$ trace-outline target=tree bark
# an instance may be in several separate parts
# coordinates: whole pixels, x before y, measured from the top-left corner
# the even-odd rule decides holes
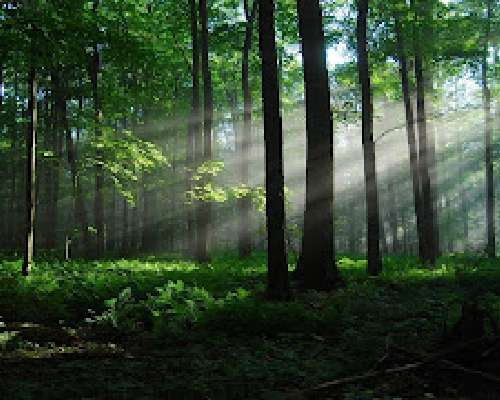
[[[17,180],[18,160],[17,155],[18,151],[17,146],[17,136],[16,132],[17,118],[17,101],[19,93],[18,92],[18,75],[16,71],[14,74],[14,116],[13,114],[14,120],[13,127],[11,130],[11,141],[10,152],[11,156],[10,165],[10,180],[8,212],[7,226],[8,244],[9,249],[13,250],[17,248],[18,244],[17,240],[17,232],[16,228],[17,224],[16,219],[18,213],[17,202],[17,198],[18,194],[17,189]]]
[[[400,250],[399,242],[398,237],[398,214],[397,193],[394,187],[396,178],[393,176],[389,178],[388,187],[387,187],[389,199],[389,208],[388,217],[390,225],[391,234],[392,240],[392,254],[398,254]]]
[[[410,92],[410,80],[408,74],[408,63],[400,23],[396,18],[396,29],[397,41],[400,64],[401,83],[404,103],[408,146],[413,193],[414,207],[416,219],[416,224],[419,247],[419,256],[423,262],[426,246],[425,240],[426,240],[425,232],[423,223],[422,202],[420,184],[419,168],[418,151],[417,147],[413,104]]]
[[[242,62],[242,80],[243,102],[243,131],[241,136],[240,151],[241,175],[241,183],[247,187],[249,184],[249,174],[250,148],[252,129],[252,99],[249,81],[249,58],[252,45],[253,28],[258,9],[258,0],[253,0],[252,9],[249,8],[248,0],[244,0],[244,7],[246,18],[246,25]],[[249,256],[252,250],[252,243],[250,233],[250,220],[251,200],[249,196],[245,196],[238,200],[239,210],[239,225],[238,246],[240,258],[244,258]]]
[[[199,0],[199,14],[201,25],[201,64],[203,80],[204,105],[203,112],[203,161],[206,162],[210,161],[212,157],[212,134],[213,112],[213,104],[212,81],[209,60],[208,14],[207,5],[207,0]],[[208,262],[211,242],[211,203],[205,200],[200,206],[199,214],[198,245],[197,261],[201,262]],[[202,184],[208,183],[204,181]]]
[[[369,67],[367,45],[367,31],[368,0],[358,0],[357,37],[358,65],[359,78],[362,91],[362,136],[364,160],[365,185],[367,216],[367,243],[368,261],[367,272],[371,275],[378,275],[381,271],[382,267],[380,253],[380,229],[379,206],[376,171],[375,146],[373,135],[373,110]]]
[[[94,221],[96,232],[96,239],[94,253],[95,258],[100,258],[104,255],[105,245],[105,235],[103,197],[103,184],[104,182],[102,160],[103,155],[97,149],[96,160],[97,160],[95,174],[94,212]],[[101,126],[103,117],[102,112],[101,101],[99,93],[98,81],[100,66],[100,57],[98,45],[99,44],[95,43],[91,60],[91,67],[90,65],[91,75],[92,93],[94,105],[95,138],[98,142],[102,136]],[[94,0],[93,10],[96,15],[99,0]]]
[[[77,169],[76,163],[78,159],[78,151],[81,129],[79,126],[77,129],[77,139],[73,147],[73,157],[71,169],[72,169],[73,181],[73,188],[75,199],[74,210],[76,222],[80,232],[81,243],[78,244],[79,252],[84,255],[88,254],[91,246],[91,242],[88,227],[87,215],[85,205],[85,201],[79,173]],[[83,112],[83,99],[81,95],[78,100],[79,106],[79,110],[80,116]],[[72,137],[70,133],[68,137]]]
[[[302,41],[302,48],[306,104],[306,136],[307,140],[306,157],[306,200],[304,217],[303,262],[303,282],[305,287],[312,289],[327,289],[332,287],[338,277],[338,271],[335,262],[333,211],[333,181],[334,177],[333,156],[333,133],[330,109],[330,96],[328,76],[326,65],[326,52],[321,9],[319,0],[298,0],[299,30]]]
[[[36,140],[37,118],[37,83],[35,67],[32,65],[28,74],[29,96],[28,102],[29,126],[26,135],[26,198],[25,205],[26,209],[25,222],[25,241],[24,258],[22,268],[22,276],[28,276],[31,265],[33,261],[34,247],[34,231],[35,217],[36,195]]]
[[[490,22],[492,11],[492,1],[488,0],[487,17],[484,48],[483,52],[482,69],[482,88],[484,119],[485,154],[486,196],[486,213],[487,241],[486,252],[489,258],[494,258],[496,253],[495,238],[495,197],[493,173],[492,144],[493,117],[491,110],[491,93],[488,82],[488,59],[490,32]]]
[[[268,244],[267,248],[268,260],[268,270],[267,293],[268,297],[273,300],[285,300],[289,298],[288,270],[284,231],[285,225],[284,182],[283,159],[283,140],[282,123],[280,115],[280,108],[275,31],[274,11],[275,5],[274,0],[259,0],[259,37],[262,66],[262,87],[264,123],[266,181],[266,212]]]
[[[201,148],[198,148],[201,141],[199,137],[201,135],[200,124],[200,108],[199,67],[198,22],[196,4],[196,0],[190,0],[191,26],[192,50],[192,67],[191,71],[192,87],[192,92],[191,115],[189,121],[186,155],[187,167],[187,191],[193,190],[193,184],[192,179],[193,171],[196,165],[195,161],[199,159],[201,152]],[[187,206],[187,238],[188,252],[189,256],[195,255],[196,249],[196,228],[194,210],[199,205],[195,202]]]

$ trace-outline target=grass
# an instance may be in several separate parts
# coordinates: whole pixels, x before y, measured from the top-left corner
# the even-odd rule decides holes
[[[244,261],[228,256],[216,258],[210,265],[198,265],[180,260],[145,259],[63,263],[56,261],[38,261],[27,279],[20,276],[20,260],[0,260],[0,392],[10,399],[57,398],[130,399],[134,398],[211,399],[280,399],[298,395],[303,390],[332,379],[362,373],[373,368],[386,354],[388,344],[423,352],[438,351],[450,327],[458,320],[464,299],[475,299],[500,322],[500,266],[496,260],[490,261],[463,255],[441,258],[435,268],[420,267],[413,258],[389,257],[384,260],[384,273],[378,278],[368,278],[365,273],[366,260],[340,256],[339,265],[347,286],[332,293],[294,291],[294,299],[288,304],[265,302],[265,258],[258,254]],[[343,387],[321,398],[355,399],[436,398],[476,398],[454,391],[454,384],[445,384],[429,374],[409,374]]]

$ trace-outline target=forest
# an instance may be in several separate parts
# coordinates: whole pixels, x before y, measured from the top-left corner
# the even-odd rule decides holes
[[[497,199],[500,189],[500,0],[0,0],[0,399],[222,399],[329,399],[352,400],[454,399],[500,399],[500,271]]]

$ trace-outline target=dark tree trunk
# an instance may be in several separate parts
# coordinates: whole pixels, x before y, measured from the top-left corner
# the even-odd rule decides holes
[[[485,36],[485,41],[482,64],[482,88],[483,100],[485,139],[485,149],[486,195],[486,213],[487,241],[486,252],[489,258],[494,258],[496,253],[495,238],[495,195],[493,173],[492,144],[493,117],[491,110],[491,93],[488,82],[488,59],[490,31],[490,20],[492,12],[492,1],[488,0],[487,21]]]
[[[422,205],[420,184],[418,152],[416,140],[414,113],[413,105],[410,93],[410,82],[408,74],[408,64],[400,24],[396,19],[396,31],[399,57],[400,61],[400,67],[401,81],[405,114],[409,156],[412,179],[413,196],[419,246],[419,256],[423,262],[426,246],[426,239],[423,221]]]
[[[380,253],[380,226],[375,153],[375,145],[373,137],[373,110],[369,67],[367,45],[367,28],[368,0],[358,0],[357,37],[358,66],[359,76],[362,92],[362,136],[364,159],[365,187],[366,195],[367,223],[367,241],[368,263],[367,270],[370,275],[378,275],[381,271],[382,267]]]
[[[283,142],[282,123],[280,115],[280,108],[276,46],[275,39],[274,0],[259,0],[259,36],[262,65],[262,84],[265,149],[266,191],[266,202],[268,270],[267,295],[271,300],[284,300],[289,299],[288,269],[284,230],[285,230],[284,178],[283,161]]]
[[[390,177],[388,185],[389,207],[389,211],[388,215],[390,226],[392,241],[392,252],[395,254],[399,253],[400,249],[398,237],[398,214],[397,193],[394,187],[395,177]]]
[[[94,221],[96,232],[96,239],[94,252],[95,258],[100,258],[104,255],[105,245],[105,235],[103,197],[103,167],[101,163],[103,155],[98,150],[96,156],[97,163],[95,173],[94,215]],[[97,42],[93,49],[93,54],[91,60],[90,71],[91,69],[90,77],[92,85],[92,93],[94,104],[95,137],[98,142],[102,137],[101,124],[103,118],[98,83],[98,79],[100,67],[100,56]],[[100,0],[94,0],[94,13],[97,13],[97,8]]]
[[[321,9],[319,0],[298,0],[299,29],[302,42],[306,105],[306,135],[307,139],[306,160],[306,200],[304,218],[304,234],[302,254],[303,258],[303,283],[306,288],[315,289],[327,289],[332,287],[338,277],[338,272],[335,262],[333,213],[333,182],[334,178],[333,163],[333,134],[330,110],[330,97],[328,75],[326,64],[326,52]]]
[[[116,240],[117,236],[116,231],[116,223],[117,201],[116,188],[113,182],[110,182],[112,192],[111,205],[109,210],[108,223],[109,228],[107,231],[107,247],[108,251],[112,251],[113,252],[116,248]]]
[[[199,0],[199,14],[201,25],[201,52],[204,100],[203,117],[203,161],[206,162],[210,161],[212,157],[212,131],[213,109],[213,104],[212,81],[209,62],[208,14],[207,5],[207,0]],[[211,242],[211,206],[210,202],[206,201],[200,205],[199,214],[198,244],[197,259],[200,263],[209,261],[209,254]]]
[[[77,139],[73,149],[74,155],[72,164],[72,174],[74,178],[73,185],[75,200],[75,208],[74,210],[76,223],[80,232],[81,243],[77,244],[81,254],[86,255],[90,249],[91,245],[91,241],[88,229],[87,212],[86,214],[85,201],[79,173],[76,167],[76,162],[78,159],[78,148],[80,136],[80,127],[77,128]],[[83,99],[80,95],[79,100],[79,113],[82,114],[83,110]],[[70,133],[69,137],[71,137]]]
[[[67,124],[66,115],[66,95],[63,87],[64,83],[61,69],[58,70],[52,74],[54,101],[54,110],[53,125],[50,136],[49,143],[50,149],[53,153],[53,159],[49,162],[47,174],[48,179],[46,183],[48,188],[47,211],[47,223],[45,228],[46,242],[47,249],[53,249],[57,247],[58,230],[59,222],[59,210],[58,203],[59,199],[60,175],[60,170],[62,155],[62,142],[66,135]]]
[[[199,76],[199,71],[200,67],[199,62],[198,25],[196,2],[195,0],[190,0],[191,24],[192,50],[192,68],[191,72],[192,86],[192,95],[191,114],[189,122],[187,144],[186,154],[187,162],[187,191],[193,190],[193,183],[191,180],[194,169],[196,165],[195,161],[200,159],[201,152],[201,146],[198,150],[194,147],[198,144],[198,148],[201,141],[199,137],[201,135],[200,122],[200,99]],[[187,211],[187,237],[188,255],[193,256],[196,251],[196,237],[194,207],[190,204]],[[197,206],[196,201],[194,204]]]
[[[121,252],[124,257],[128,254],[130,246],[129,217],[129,211],[128,202],[124,197],[123,202],[123,209],[122,222],[123,226],[122,229],[122,233]]]
[[[425,85],[422,59],[418,48],[415,58],[415,72],[417,87],[417,120],[419,135],[419,174],[421,187],[422,205],[422,214],[424,229],[425,241],[425,245],[424,253],[421,257],[423,261],[432,265],[436,262],[437,254],[434,223],[436,223],[435,218],[430,175],[429,170],[429,160],[425,98]]]
[[[1,220],[0,233],[0,248],[6,248],[7,246],[6,242],[8,239],[7,233],[7,229],[8,225],[7,218],[3,217]],[[4,121],[3,98],[3,90],[0,90],[0,136],[4,134]],[[0,207],[0,215],[5,216],[7,215],[7,202],[2,199],[0,201],[1,202]],[[4,88],[3,73],[3,66],[0,62],[0,88]],[[0,173],[0,179],[3,183],[7,181],[7,175],[3,169]]]
[[[7,224],[8,246],[11,251],[17,248],[17,232],[16,228],[17,224],[16,218],[18,209],[17,208],[17,200],[18,195],[17,188],[17,180],[18,162],[17,153],[18,155],[17,142],[18,142],[16,133],[17,115],[17,99],[19,94],[18,91],[18,79],[17,72],[15,72],[14,79],[14,100],[15,104],[14,109],[14,122],[11,131],[11,141],[10,152],[11,156],[10,165],[10,180],[8,212]]]
[[[135,203],[132,208],[131,212],[130,241],[130,247],[129,254],[136,254],[139,247],[139,242],[140,238],[139,233],[139,205],[140,201],[139,192],[137,184],[134,184],[134,188],[132,189],[135,199]]]
[[[28,105],[29,125],[26,135],[26,199],[25,204],[26,208],[25,223],[25,241],[24,258],[22,268],[22,275],[27,277],[33,260],[34,246],[34,232],[35,216],[36,194],[36,140],[37,118],[37,84],[35,68],[31,66],[28,77],[29,93]]]
[[[249,81],[249,57],[252,46],[252,41],[254,21],[258,10],[258,0],[253,0],[251,12],[249,8],[248,0],[244,0],[244,7],[246,18],[246,23],[245,38],[243,47],[242,70],[242,80],[243,102],[244,107],[243,114],[243,130],[240,142],[241,183],[247,187],[249,183],[249,168],[250,154],[249,154],[252,130],[252,99]],[[250,218],[251,200],[248,195],[239,199],[239,225],[238,246],[240,258],[244,258],[249,256],[252,250],[252,244],[250,232]]]
[[[150,188],[152,177],[148,174],[144,174],[142,181],[142,196],[143,200],[142,215],[142,243],[141,250],[145,252],[154,250],[156,246],[156,239],[157,235],[156,224],[154,220],[156,204],[155,197],[156,197],[154,189]]]

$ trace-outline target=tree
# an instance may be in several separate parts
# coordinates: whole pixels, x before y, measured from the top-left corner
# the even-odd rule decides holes
[[[276,44],[275,39],[274,0],[259,0],[259,37],[262,66],[262,88],[264,123],[266,186],[266,202],[268,271],[267,296],[273,300],[285,300],[289,298],[288,269],[284,230],[285,219],[284,188],[282,121],[280,115],[280,108]]]
[[[258,0],[253,0],[253,4],[251,10],[250,9],[248,0],[244,0],[244,7],[246,19],[245,35],[244,39],[242,63],[242,80],[243,102],[244,109],[243,112],[243,129],[240,146],[241,178],[241,183],[247,187],[249,178],[249,149],[251,141],[252,129],[252,98],[249,81],[249,57],[252,46],[253,28],[258,9]],[[252,248],[252,243],[250,235],[250,220],[249,216],[251,205],[251,199],[247,196],[243,196],[239,201],[239,239],[238,246],[240,258],[244,258],[250,255]]]
[[[199,13],[201,25],[201,52],[203,84],[203,98],[204,102],[203,115],[203,161],[206,162],[212,159],[212,135],[213,113],[213,104],[212,81],[209,60],[208,14],[207,7],[207,0],[199,0]],[[210,202],[204,202],[200,208],[199,218],[198,222],[200,225],[198,231],[198,250],[197,259],[201,262],[207,262],[209,259],[209,254],[211,231],[211,206]]]
[[[368,0],[358,0],[357,35],[358,72],[362,95],[362,138],[364,161],[365,187],[367,215],[367,231],[368,263],[367,270],[370,275],[378,275],[382,268],[380,254],[380,225],[378,196],[375,155],[375,145],[373,137],[373,109],[370,76],[367,46],[367,30]]]
[[[486,213],[487,243],[486,252],[489,258],[494,258],[496,253],[495,246],[495,194],[493,174],[492,143],[493,118],[491,110],[491,93],[488,82],[488,68],[489,46],[491,28],[490,23],[492,12],[492,0],[487,0],[487,7],[485,28],[484,41],[484,47],[481,66],[482,76],[482,93],[484,118],[485,157],[486,187]]]
[[[191,105],[191,113],[189,121],[186,156],[188,170],[187,177],[187,191],[192,190],[192,170],[195,166],[195,160],[199,158],[201,151],[197,151],[196,147],[200,142],[199,138],[200,132],[200,107],[199,68],[198,21],[196,4],[196,0],[189,0],[190,12],[192,51],[191,56],[192,60],[191,67],[191,80],[192,84]],[[188,246],[190,255],[194,254],[197,248],[197,240],[193,208],[188,205],[187,226]]]
[[[306,106],[306,130],[307,144],[306,167],[306,200],[304,218],[304,233],[302,253],[304,287],[315,289],[329,289],[338,277],[338,271],[335,264],[333,213],[334,180],[333,163],[333,136],[330,106],[330,97],[328,77],[326,66],[326,52],[322,18],[322,11],[318,0],[298,0],[299,29],[302,40],[302,52],[304,71]]]
[[[426,238],[423,222],[422,205],[420,185],[418,151],[417,146],[415,129],[414,110],[410,92],[410,81],[408,73],[408,64],[401,23],[399,17],[396,15],[395,22],[397,49],[400,66],[401,84],[405,114],[406,129],[407,133],[408,148],[412,181],[414,207],[417,225],[417,231],[419,247],[419,255],[422,261],[426,261],[424,257],[426,246],[425,242]]]
[[[427,127],[427,116],[425,106],[425,81],[421,46],[418,39],[416,39],[415,50],[415,74],[417,90],[417,115],[419,158],[419,173],[422,201],[422,216],[425,238],[422,259],[433,266],[437,258],[436,237],[434,225],[436,223],[435,214],[432,198],[431,180],[429,170],[430,159],[428,142]]]
[[[102,156],[98,150],[96,157],[97,159],[95,174],[94,212],[95,229],[96,229],[95,255],[98,259],[103,256],[105,248],[105,235],[104,216],[103,193],[103,186],[104,182],[103,173]],[[99,78],[100,62],[99,45],[96,40],[93,47],[93,50],[90,62],[90,75],[94,105],[95,138],[97,142],[101,139],[102,133],[101,126],[103,117],[101,101],[99,91]],[[94,0],[93,7],[94,15],[97,15],[99,0]]]
[[[28,107],[29,124],[26,135],[26,200],[25,204],[26,208],[25,237],[25,244],[24,259],[22,267],[22,275],[27,277],[33,260],[34,248],[34,230],[35,218],[36,196],[36,142],[37,120],[37,92],[38,90],[35,66],[32,59],[28,77],[29,96]]]

